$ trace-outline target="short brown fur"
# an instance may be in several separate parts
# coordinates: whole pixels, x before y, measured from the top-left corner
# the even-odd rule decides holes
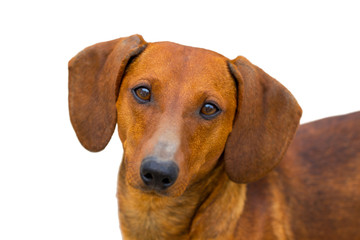
[[[69,62],[69,103],[71,120],[80,142],[90,151],[99,151],[105,147],[117,122],[119,135],[124,147],[124,154],[119,173],[117,194],[119,206],[119,215],[123,239],[359,239],[360,199],[360,113],[323,120],[301,126],[292,142],[301,114],[301,110],[295,99],[287,89],[260,69],[241,56],[232,61],[212,51],[184,46],[168,42],[146,43],[139,34],[88,47]],[[155,191],[147,188],[141,180],[139,171],[142,160],[148,156],[156,156],[164,160],[171,159],[179,166],[179,174],[174,185],[163,191]],[[204,102],[216,102],[222,111],[211,120],[203,119],[198,113]],[[134,97],[133,89],[138,86],[147,86],[151,91],[151,102],[140,105]]]

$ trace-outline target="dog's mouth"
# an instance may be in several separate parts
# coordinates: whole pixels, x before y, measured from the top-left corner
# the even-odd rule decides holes
[[[149,189],[148,187],[142,186],[141,187],[137,188],[145,194],[152,196],[162,197],[166,197],[170,196],[169,192],[167,190],[163,190]]]
[[[166,189],[157,189],[146,185],[142,182],[139,183],[139,182],[136,183],[127,181],[129,186],[135,189],[148,196],[157,197],[177,197],[182,195],[185,190],[182,187],[175,183],[174,185]]]

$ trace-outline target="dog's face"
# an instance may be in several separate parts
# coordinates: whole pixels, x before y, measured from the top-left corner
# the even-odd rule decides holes
[[[188,185],[200,178],[213,169],[224,149],[225,144],[232,127],[237,104],[237,92],[235,82],[229,71],[226,58],[216,53],[202,49],[188,47],[171,43],[152,43],[129,65],[122,81],[117,102],[117,119],[119,133],[124,149],[124,162],[126,170],[126,180],[132,186],[148,192],[172,196],[177,196],[182,194]]]
[[[291,141],[297,128],[301,114],[301,109],[292,95],[285,87],[243,57],[230,60],[216,53],[202,49],[187,47],[172,43],[146,43],[140,35],[135,35],[93,45],[80,52],[69,63],[69,105],[71,122],[80,141],[86,149],[97,152],[105,148],[112,135],[117,122],[120,136],[124,147],[124,167],[127,181],[131,186],[152,194],[180,196],[189,185],[203,177],[213,169],[223,152],[224,169],[231,180],[240,183],[255,181],[264,176],[280,161]]]

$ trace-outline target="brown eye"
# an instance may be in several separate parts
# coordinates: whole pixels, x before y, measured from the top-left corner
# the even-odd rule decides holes
[[[201,109],[200,112],[201,116],[205,118],[206,119],[210,119],[216,116],[220,111],[218,107],[214,104],[210,103],[205,103]]]
[[[134,89],[133,88],[133,93],[136,99],[137,100],[141,103],[145,103],[150,101],[151,95],[151,93],[149,89],[145,87],[138,87]]]

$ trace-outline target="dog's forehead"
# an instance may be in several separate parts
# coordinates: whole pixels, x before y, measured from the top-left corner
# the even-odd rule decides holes
[[[190,62],[196,60],[204,60],[205,62],[216,61],[223,61],[228,59],[220,54],[213,51],[201,48],[187,46],[171,42],[156,42],[154,43],[149,43],[145,51],[153,56],[151,57],[156,57],[160,60],[171,60],[177,63],[183,63]]]
[[[187,83],[200,86],[209,87],[213,86],[220,87],[224,84],[233,84],[231,75],[229,71],[227,63],[228,59],[225,57],[215,52],[204,49],[186,46],[170,42],[158,42],[156,43],[149,43],[144,52],[139,55],[133,63],[130,69],[132,76],[139,79],[144,78],[154,78],[163,81],[169,81],[173,83],[181,83],[183,87]]]

